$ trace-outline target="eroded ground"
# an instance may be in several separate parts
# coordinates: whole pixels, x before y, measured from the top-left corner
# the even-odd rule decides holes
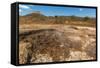
[[[49,62],[53,62],[58,61],[56,62],[64,61],[68,61],[85,60],[95,60],[96,58],[96,28],[94,27],[77,26],[67,25],[46,25],[36,24],[32,24],[34,25],[29,26],[31,25],[20,25],[19,28],[20,33],[19,36],[19,41],[20,39],[19,46],[19,62],[20,64],[31,63],[38,63]]]

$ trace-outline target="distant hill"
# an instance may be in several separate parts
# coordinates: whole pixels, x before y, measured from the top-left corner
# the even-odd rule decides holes
[[[19,22],[20,22],[20,24],[32,24],[32,23],[39,23],[39,24],[80,24],[78,22],[87,22],[85,24],[91,25],[92,24],[94,25],[96,22],[95,18],[90,18],[90,17],[78,17],[78,16],[75,16],[73,15],[73,16],[46,16],[41,13],[41,12],[37,11],[37,12],[33,12],[24,16],[21,16],[19,17]],[[66,23],[66,21],[69,23]],[[81,23],[83,25],[83,23]],[[75,22],[77,22],[75,23]],[[73,22],[74,22],[74,23]]]
[[[24,16],[20,16],[19,19],[20,19],[20,23],[32,23],[35,22],[33,23],[41,21],[47,18],[45,17],[47,16],[42,15],[44,14],[34,12],[29,14],[28,14]]]

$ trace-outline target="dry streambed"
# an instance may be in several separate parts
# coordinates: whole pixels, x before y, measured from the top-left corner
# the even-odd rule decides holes
[[[27,25],[27,29],[23,29],[26,27],[24,26],[25,27],[20,27],[20,31],[19,40],[20,38],[19,47],[19,62],[20,64],[29,63],[36,63],[51,62],[68,61],[85,60],[95,60],[96,58],[96,29],[93,27],[85,27],[73,26],[67,25],[69,26],[59,25],[47,25],[41,26],[43,25],[39,26],[40,25],[33,27],[35,28],[29,27]]]

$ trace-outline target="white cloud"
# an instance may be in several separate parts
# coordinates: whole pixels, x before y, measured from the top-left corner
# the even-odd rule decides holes
[[[28,9],[30,9],[30,7],[26,5],[19,5],[19,8]]]
[[[21,8],[20,10],[19,8],[19,12],[22,12]]]
[[[83,11],[83,9],[81,8],[78,10]]]

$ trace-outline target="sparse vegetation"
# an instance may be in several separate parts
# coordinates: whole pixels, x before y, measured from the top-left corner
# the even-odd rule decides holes
[[[20,24],[30,24],[28,23],[33,24],[31,23],[40,24],[59,24],[72,25],[86,26],[96,27],[95,26],[96,23],[95,18],[83,17],[78,17],[73,15],[71,16],[45,16],[41,14],[35,13],[31,13],[33,14],[29,14],[25,16],[20,16]],[[66,23],[67,20],[69,23]]]
[[[55,62],[63,61],[67,61],[76,60],[77,57],[77,60],[91,60],[96,59],[96,48],[95,50],[96,45],[94,41],[96,38],[96,32],[95,34],[96,29],[95,27],[96,23],[95,18],[84,17],[70,16],[45,16],[42,14],[34,13],[32,13],[25,16],[20,16],[19,21],[19,62],[20,64],[35,63],[52,62],[57,61]],[[93,43],[91,43],[92,41]],[[83,55],[84,57],[82,57]],[[84,55],[85,53],[85,56]]]

